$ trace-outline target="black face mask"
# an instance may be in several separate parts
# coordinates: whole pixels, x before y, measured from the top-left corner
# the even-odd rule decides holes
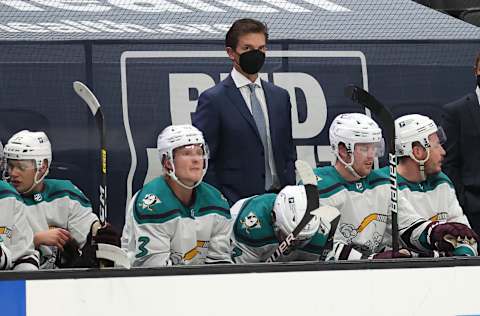
[[[480,89],[480,75],[477,75],[477,85]]]
[[[263,65],[265,60],[265,53],[259,50],[251,50],[240,55],[239,62],[240,67],[243,71],[248,74],[255,74],[259,72]]]

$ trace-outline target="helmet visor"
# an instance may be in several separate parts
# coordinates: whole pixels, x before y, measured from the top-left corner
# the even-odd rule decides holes
[[[13,169],[17,169],[21,171],[34,170],[36,169],[35,161],[33,160],[25,160],[7,159],[6,162],[6,172],[11,173]]]
[[[374,158],[383,156],[385,152],[385,143],[383,137],[379,142],[371,143],[356,143],[354,148],[355,152],[356,153],[366,157],[374,157]]]

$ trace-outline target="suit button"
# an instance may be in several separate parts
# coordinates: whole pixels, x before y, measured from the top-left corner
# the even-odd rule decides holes
[[[265,179],[265,173],[263,173],[262,176],[263,179]]]
[[[264,156],[264,152],[262,150],[261,155],[263,158]]]

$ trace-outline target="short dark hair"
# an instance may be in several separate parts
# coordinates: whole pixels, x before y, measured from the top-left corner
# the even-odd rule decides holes
[[[225,46],[235,49],[238,43],[239,37],[246,34],[255,33],[263,33],[267,42],[268,38],[268,30],[267,25],[257,20],[246,18],[243,19],[240,19],[235,21],[227,32],[225,42]]]
[[[475,61],[475,72],[478,68],[479,70],[480,64],[480,53],[478,53],[478,54]]]

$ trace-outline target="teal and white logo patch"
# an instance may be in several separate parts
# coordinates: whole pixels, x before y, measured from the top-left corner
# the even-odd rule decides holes
[[[37,193],[33,195],[33,197],[34,201],[39,202],[43,200],[43,198],[41,194],[39,193]]]
[[[261,228],[261,224],[260,221],[256,215],[252,212],[251,212],[242,220],[240,220],[241,225],[242,223],[242,228],[244,228],[247,232],[247,233],[252,229],[257,229]]]
[[[152,207],[156,204],[161,203],[161,200],[154,194],[148,194],[143,198],[142,203],[142,208],[145,209],[152,210]]]

